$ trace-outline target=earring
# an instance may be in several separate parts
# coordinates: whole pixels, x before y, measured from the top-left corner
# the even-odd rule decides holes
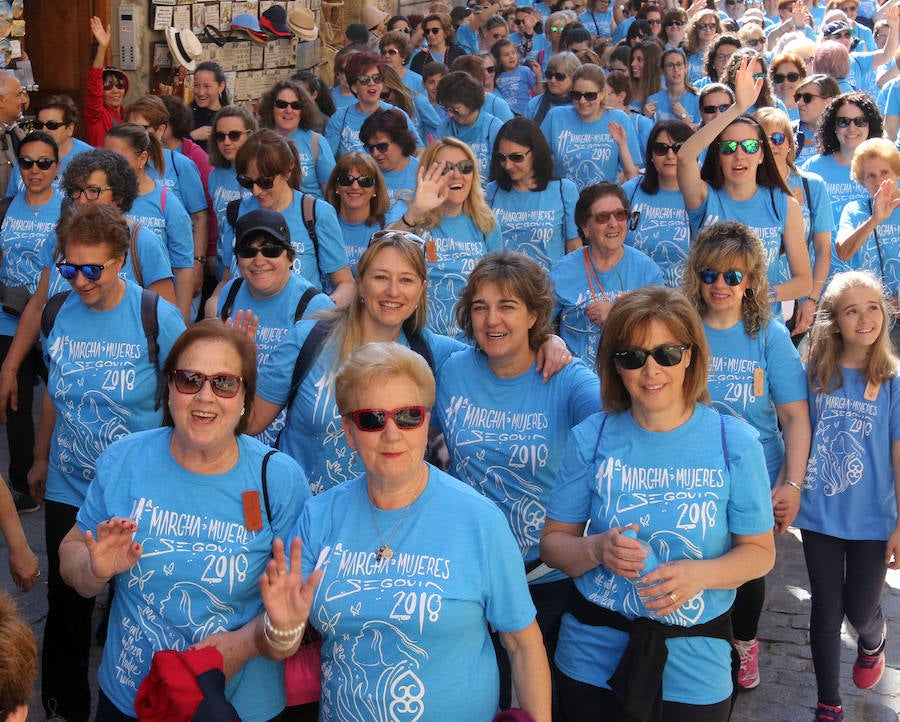
[[[241,418],[245,413],[245,406],[244,408],[243,404],[240,413]]]

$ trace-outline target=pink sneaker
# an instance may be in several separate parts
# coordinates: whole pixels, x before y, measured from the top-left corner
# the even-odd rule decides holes
[[[738,652],[740,660],[740,669],[738,675],[738,683],[741,688],[746,689],[751,689],[757,687],[760,683],[760,678],[758,670],[758,641],[755,639],[748,641],[735,640],[734,644]]]
[[[830,706],[819,702],[817,704],[815,717],[813,722],[844,722],[844,715],[840,706]]]
[[[879,682],[883,674],[885,666],[885,638],[875,652],[869,654],[859,643],[857,658],[853,666],[852,675],[854,684],[860,689],[869,689]]]

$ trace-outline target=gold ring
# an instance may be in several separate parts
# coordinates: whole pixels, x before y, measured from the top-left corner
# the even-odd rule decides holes
[[[287,574],[287,570],[285,569],[278,569],[277,572],[278,575],[285,575]]]
[[[678,596],[673,592],[668,594],[668,595],[674,605],[678,603]]]

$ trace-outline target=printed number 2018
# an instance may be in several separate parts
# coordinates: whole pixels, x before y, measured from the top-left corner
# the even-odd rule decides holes
[[[113,369],[105,371],[102,387],[104,391],[118,391],[123,394],[126,390],[130,391],[134,390],[136,375],[135,369]]]
[[[442,597],[438,594],[422,592],[409,592],[399,591],[394,594],[395,602],[389,618],[401,621],[407,621],[418,615],[420,632],[423,628],[425,620],[432,622],[438,621],[442,603]]]
[[[246,579],[249,563],[244,552],[234,555],[220,555],[210,554],[205,556],[206,566],[201,578],[202,582],[217,584],[228,578],[229,592],[233,591],[235,581],[243,583]]]
[[[694,529],[700,524],[704,536],[707,529],[714,527],[716,522],[717,505],[714,501],[709,500],[699,503],[683,503],[678,505],[679,515],[677,527],[681,529]]]
[[[549,455],[549,450],[546,444],[511,444],[509,467],[520,469],[530,466],[533,472],[538,468],[542,468],[547,464]]]

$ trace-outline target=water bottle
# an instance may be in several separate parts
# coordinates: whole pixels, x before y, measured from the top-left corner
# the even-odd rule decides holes
[[[651,545],[646,541],[638,538],[637,533],[631,526],[621,533],[622,535],[638,541],[642,550],[646,555],[643,561],[645,567],[641,571],[639,577],[631,580],[634,585],[639,591],[658,584],[660,582],[647,583],[642,580],[645,575],[659,567],[659,561]],[[645,599],[645,601],[650,601],[660,596]]]

